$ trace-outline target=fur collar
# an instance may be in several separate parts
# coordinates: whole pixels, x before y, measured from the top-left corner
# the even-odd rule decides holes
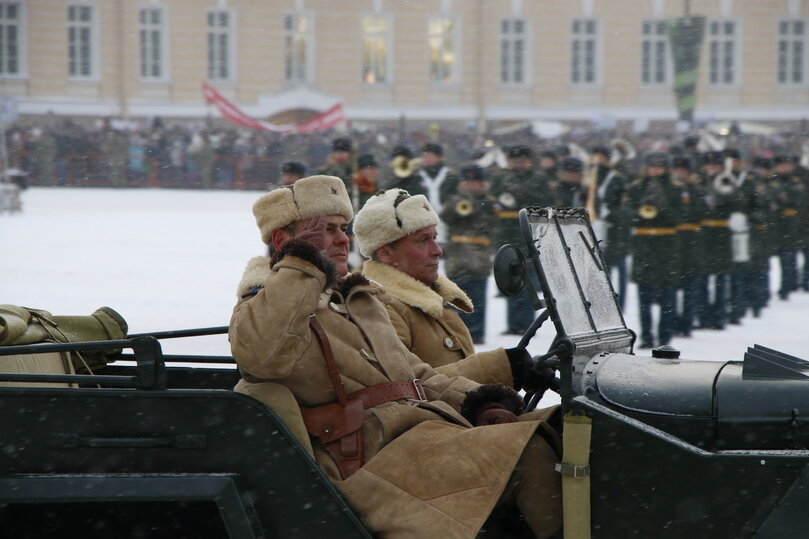
[[[408,305],[419,309],[434,318],[441,318],[445,301],[463,312],[468,313],[473,312],[473,306],[469,297],[453,282],[441,274],[432,287],[428,286],[393,267],[373,260],[369,260],[364,263],[363,272],[368,278],[380,284],[384,289],[386,293]]]
[[[253,289],[257,287],[262,287],[272,271],[270,265],[270,258],[263,256],[258,256],[249,260],[237,289],[237,297],[240,298]],[[347,297],[353,288],[360,286],[369,286],[371,284],[365,276],[360,273],[351,273],[341,280],[336,288],[343,297]],[[324,292],[327,303],[331,296],[332,288]]]

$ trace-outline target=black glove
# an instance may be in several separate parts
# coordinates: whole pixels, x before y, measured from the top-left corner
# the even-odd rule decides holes
[[[476,426],[516,421],[516,416],[522,414],[524,405],[521,397],[516,391],[509,387],[497,384],[482,385],[468,393],[461,406],[461,414],[471,423]]]
[[[514,388],[518,390],[524,389],[528,392],[539,392],[543,393],[548,389],[559,389],[558,381],[555,376],[555,371],[548,367],[536,367],[535,362],[526,349],[522,348],[510,348],[505,350],[508,357],[512,372],[512,376],[514,381]]]
[[[270,262],[270,268],[286,256],[294,256],[302,259],[312,264],[322,271],[326,277],[326,282],[323,289],[329,289],[338,282],[339,276],[335,265],[332,261],[321,254],[317,247],[308,242],[295,239],[291,241],[273,253]]]

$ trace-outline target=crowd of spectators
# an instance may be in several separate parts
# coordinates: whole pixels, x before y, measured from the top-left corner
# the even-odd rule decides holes
[[[639,158],[648,151],[669,151],[684,135],[671,131],[628,133],[615,130],[578,128],[553,139],[541,138],[533,134],[529,126],[504,134],[479,134],[473,126],[459,132],[437,129],[404,132],[401,128],[382,127],[302,134],[284,134],[252,130],[210,121],[200,121],[169,124],[158,118],[142,126],[103,119],[91,127],[68,118],[17,123],[6,130],[10,167],[25,171],[29,184],[53,186],[89,186],[265,189],[278,183],[282,164],[288,161],[300,161],[311,174],[327,163],[331,140],[338,136],[347,136],[353,141],[355,155],[371,154],[383,167],[390,163],[392,148],[403,144],[416,150],[429,141],[441,143],[445,152],[445,162],[458,170],[490,148],[519,144],[529,145],[538,152],[575,144],[585,149],[619,138],[629,141],[637,150]],[[802,153],[801,143],[809,134],[753,135],[731,130],[729,143],[751,156],[784,151]]]

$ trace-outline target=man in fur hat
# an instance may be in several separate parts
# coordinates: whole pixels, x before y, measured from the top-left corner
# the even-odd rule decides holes
[[[378,193],[368,201],[356,216],[354,228],[362,255],[369,259],[363,265],[362,273],[386,291],[380,299],[385,303],[393,325],[402,341],[409,350],[443,374],[464,376],[481,383],[499,383],[520,389],[529,384],[531,389],[547,389],[553,377],[553,370],[538,373],[531,369],[530,354],[523,348],[498,349],[475,353],[470,332],[456,311],[471,313],[474,307],[467,294],[452,281],[438,272],[440,258],[443,252],[437,241],[438,216],[424,195],[412,196],[402,189],[392,189]]]
[[[271,246],[272,258],[257,257],[249,262],[239,288],[238,300],[231,319],[229,337],[234,357],[247,384],[273,381],[288,387],[301,407],[313,443],[316,462],[340,490],[371,532],[385,537],[475,537],[494,509],[518,506],[535,535],[544,538],[558,531],[561,524],[561,479],[554,470],[559,436],[545,423],[520,414],[520,401],[510,389],[495,385],[481,386],[465,378],[442,376],[402,345],[378,296],[382,291],[360,275],[347,275],[348,238],[344,232],[354,213],[343,182],[335,177],[313,176],[265,194],[252,208],[264,242]],[[341,425],[340,429],[325,428],[329,425]]]

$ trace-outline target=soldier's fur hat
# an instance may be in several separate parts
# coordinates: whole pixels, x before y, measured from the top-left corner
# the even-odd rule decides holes
[[[381,191],[369,199],[357,214],[353,227],[354,234],[359,243],[360,252],[367,258],[371,258],[372,254],[379,248],[411,234],[425,227],[439,225],[439,218],[424,195],[411,196],[407,191],[400,189],[390,189],[386,191]]]
[[[294,222],[318,215],[343,215],[349,222],[353,216],[352,204],[343,181],[339,177],[320,175],[303,178],[288,186],[279,187],[260,197],[253,205],[253,213],[261,233],[262,241],[269,245],[272,231],[282,228]]]

